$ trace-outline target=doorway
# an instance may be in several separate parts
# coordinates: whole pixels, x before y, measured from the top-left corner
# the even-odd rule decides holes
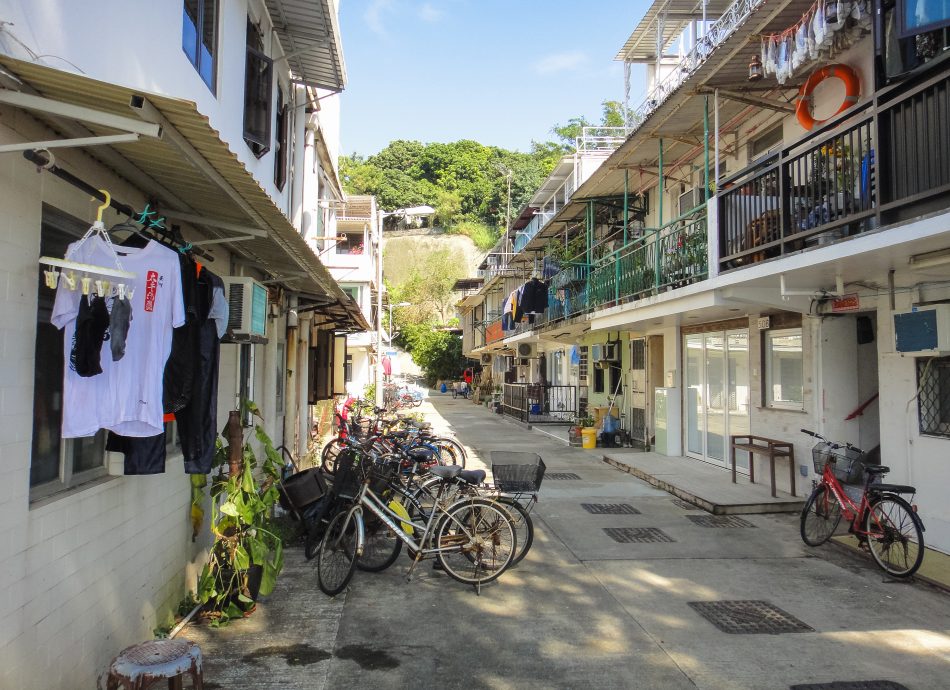
[[[729,436],[735,434],[745,434],[750,432],[749,329],[729,330],[684,335],[685,381],[685,447],[686,455],[724,466],[729,465]],[[749,461],[748,454],[740,451],[737,455],[737,468],[748,473]]]

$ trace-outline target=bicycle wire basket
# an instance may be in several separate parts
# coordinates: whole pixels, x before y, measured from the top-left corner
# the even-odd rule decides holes
[[[863,480],[865,453],[857,449],[842,446],[829,442],[820,442],[812,450],[814,468],[816,472],[822,473],[826,464],[831,464],[834,476],[842,483],[851,484],[859,483]]]
[[[546,467],[540,455],[531,452],[511,451],[490,451],[491,467],[495,485],[499,491],[506,493],[522,493],[537,492],[540,488]]]
[[[336,495],[348,498],[355,497],[359,490],[361,483],[361,473],[359,469],[361,458],[355,451],[349,448],[345,448],[337,455],[335,472],[333,476],[333,490]]]

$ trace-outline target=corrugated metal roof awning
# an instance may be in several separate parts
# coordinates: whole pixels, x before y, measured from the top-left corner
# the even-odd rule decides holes
[[[87,148],[86,153],[114,170],[157,202],[160,210],[175,211],[264,230],[267,236],[249,238],[229,245],[232,251],[251,260],[259,268],[294,291],[336,304],[332,312],[339,328],[370,328],[355,302],[345,294],[292,224],[192,102],[132,89],[0,55],[0,65],[24,85],[24,89],[53,100],[126,117],[135,116],[163,125],[162,138],[143,138],[135,142]],[[95,135],[108,135],[115,131],[105,126],[83,122],[83,127]],[[33,113],[54,129],[62,128],[62,120],[58,116]],[[222,237],[222,230],[202,225],[211,237]]]
[[[654,62],[657,58],[658,33],[664,50],[670,50],[672,41],[677,38],[692,21],[701,22],[703,15],[703,0],[657,0],[648,9],[638,25],[615,57],[616,61],[639,62]],[[730,4],[732,0],[709,0],[706,4],[705,15],[708,21],[718,18]]]
[[[266,6],[285,54],[294,81],[309,86],[337,91],[345,88],[347,78],[337,17],[331,0],[266,0]]]

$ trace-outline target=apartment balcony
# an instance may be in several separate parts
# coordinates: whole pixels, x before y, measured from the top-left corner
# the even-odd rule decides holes
[[[719,217],[719,267],[723,272],[849,238],[947,207],[946,193],[950,190],[950,80],[950,61],[942,60],[942,66],[910,82],[880,91],[874,100],[846,112],[828,124],[788,146],[774,156],[745,169],[725,180],[717,197]]]
[[[703,280],[708,276],[707,226],[706,206],[703,205],[611,253],[591,270],[588,286],[589,307],[594,308],[621,303],[642,298]]]

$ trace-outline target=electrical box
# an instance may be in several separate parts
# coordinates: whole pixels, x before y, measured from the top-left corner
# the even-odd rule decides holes
[[[910,312],[894,313],[895,348],[897,352],[904,354],[933,355],[950,352],[950,304],[936,305],[916,308]]]
[[[235,336],[258,336],[262,337],[266,335],[268,292],[266,287],[251,277],[221,277],[226,287],[229,310],[228,328]]]

